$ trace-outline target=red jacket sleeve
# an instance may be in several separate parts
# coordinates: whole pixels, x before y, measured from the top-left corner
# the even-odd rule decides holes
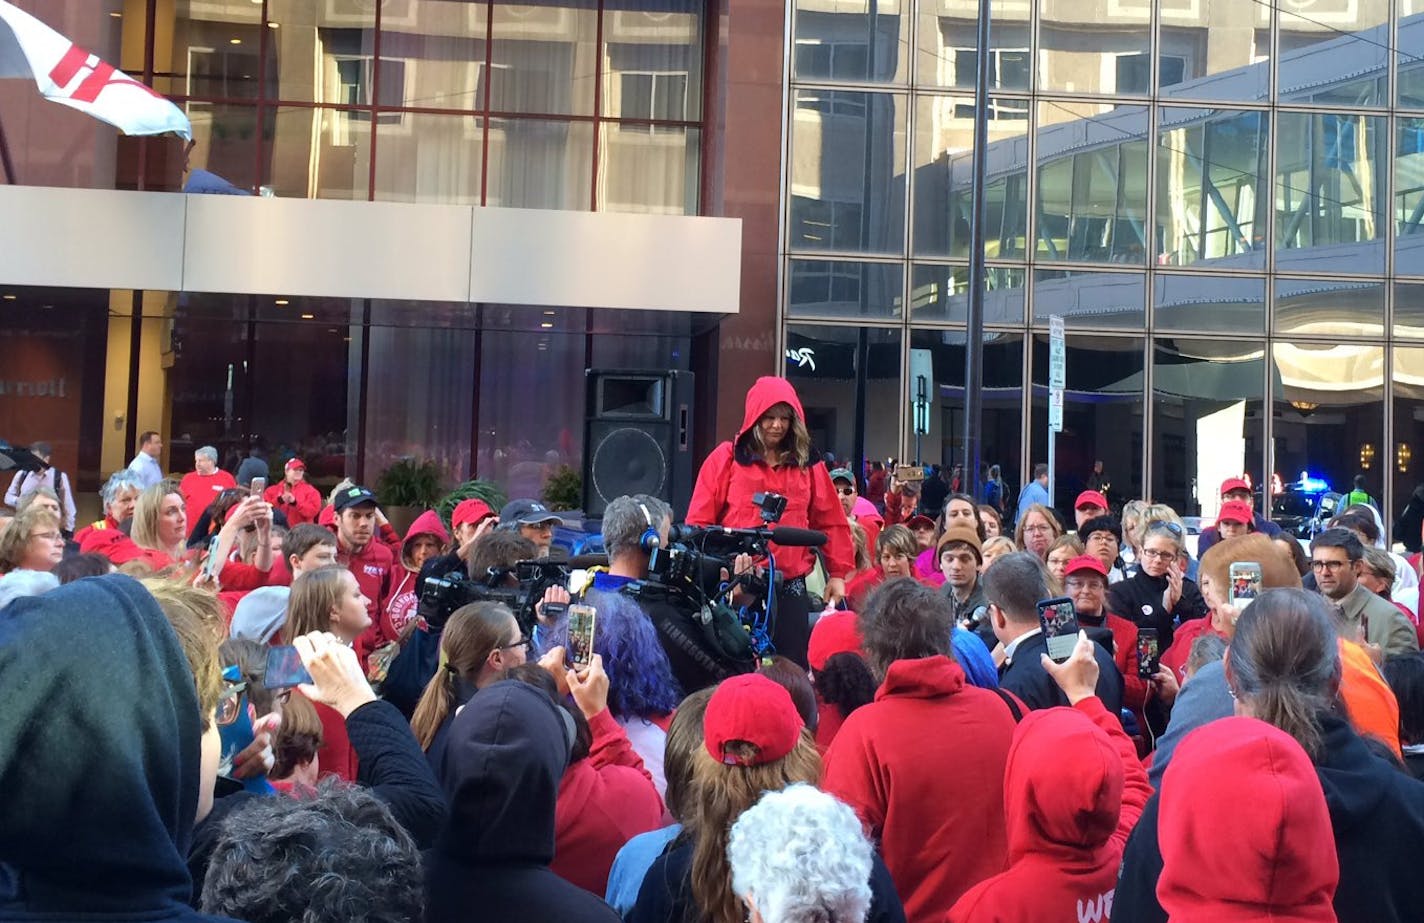
[[[1136,626],[1130,623],[1125,626],[1119,626],[1119,630],[1115,633],[1115,661],[1122,675],[1124,686],[1123,702],[1124,706],[1135,712],[1140,713],[1146,702],[1148,687],[1147,681],[1140,677],[1137,668],[1137,633]]]
[[[1124,785],[1121,812],[1118,827],[1109,841],[1120,854],[1153,792],[1146,771],[1138,757],[1134,743],[1124,732],[1119,718],[1110,714],[1095,695],[1078,702],[1074,707],[1107,733],[1118,752],[1124,767]]]
[[[270,572],[264,572],[251,565],[236,561],[227,561],[219,574],[219,583],[224,591],[249,591],[267,585],[267,579]]]
[[[394,558],[393,566],[400,566],[403,541],[396,529],[387,521],[380,526],[377,538],[391,550]],[[384,598],[380,601],[382,609],[389,600]],[[388,595],[388,587],[383,590],[384,595]]]
[[[888,795],[877,771],[879,763],[867,742],[854,726],[848,728],[843,726],[825,755],[821,789],[843,801],[852,808],[874,836],[878,837],[883,829],[885,820],[885,808]]]
[[[810,488],[811,494],[808,512],[810,528],[827,533],[828,541],[823,548],[829,577],[843,579],[855,570],[854,547],[848,523],[835,488],[824,463],[818,463],[810,469]]]
[[[717,446],[702,464],[684,521],[691,525],[705,526],[719,524],[725,507],[729,482],[729,470],[733,462],[733,443],[727,441]]]

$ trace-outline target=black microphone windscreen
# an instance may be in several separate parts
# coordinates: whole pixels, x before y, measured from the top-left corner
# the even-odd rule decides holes
[[[605,554],[589,554],[575,556],[569,559],[565,563],[572,569],[586,569],[594,567],[605,567],[609,565],[609,557]]]
[[[784,526],[776,526],[771,529],[771,540],[778,545],[794,547],[818,547],[824,545],[829,537],[823,532],[815,530]]]

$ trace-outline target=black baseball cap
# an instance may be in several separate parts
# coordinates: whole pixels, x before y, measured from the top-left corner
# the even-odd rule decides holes
[[[369,489],[361,486],[353,486],[340,492],[336,497],[333,503],[334,511],[338,513],[352,507],[364,504],[379,505],[376,496]]]
[[[502,526],[533,525],[549,522],[562,523],[562,518],[539,502],[529,499],[516,499],[506,504],[500,511],[499,519]]]

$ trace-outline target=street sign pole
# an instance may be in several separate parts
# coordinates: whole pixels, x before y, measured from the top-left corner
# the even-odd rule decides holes
[[[1048,491],[1051,505],[1056,509],[1056,437],[1063,427],[1063,408],[1066,373],[1066,359],[1063,317],[1055,315],[1049,318],[1050,325],[1048,427]]]

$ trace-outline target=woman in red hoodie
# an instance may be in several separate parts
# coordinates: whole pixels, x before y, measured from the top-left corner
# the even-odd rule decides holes
[[[401,569],[392,575],[392,587],[387,604],[380,617],[380,641],[377,646],[395,641],[403,643],[415,619],[418,601],[416,585],[421,568],[427,561],[441,554],[450,541],[449,534],[436,511],[428,510],[419,515],[409,528],[402,543],[399,558]]]
[[[1151,793],[1146,774],[1117,716],[1109,714],[1095,694],[1099,670],[1091,642],[1082,634],[1070,660],[1062,664],[1044,663],[1073,706],[1033,711],[1016,727],[1003,782],[1010,869],[985,881],[961,897],[950,913],[950,923],[1032,923],[1039,920],[1107,920],[1124,845]]]
[[[824,531],[829,539],[823,548],[828,574],[826,594],[831,603],[846,597],[844,578],[854,569],[853,543],[837,491],[806,430],[803,406],[793,386],[783,378],[760,377],[747,394],[744,419],[736,439],[718,445],[703,463],[686,516],[688,524],[739,528],[762,527],[761,511],[752,497],[766,491],[786,497],[787,504],[779,525]],[[776,565],[786,579],[776,596],[772,640],[777,652],[805,666],[810,625],[808,597],[804,581],[815,563],[808,548],[772,546]]]

